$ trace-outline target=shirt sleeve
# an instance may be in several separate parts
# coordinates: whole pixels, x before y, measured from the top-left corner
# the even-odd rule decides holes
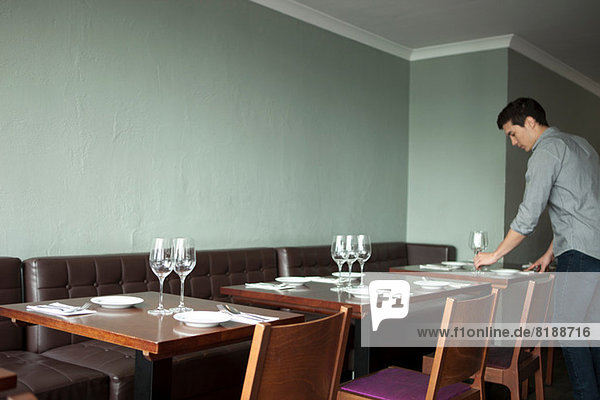
[[[562,165],[562,159],[564,152],[561,152],[555,142],[553,145],[547,148],[541,148],[536,150],[529,159],[526,175],[526,185],[523,199],[518,209],[518,213],[512,222],[510,228],[519,233],[526,236],[531,234],[534,230],[538,222],[540,216],[546,207],[552,189]]]

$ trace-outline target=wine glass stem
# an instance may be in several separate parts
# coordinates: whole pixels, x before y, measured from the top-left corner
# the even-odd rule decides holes
[[[348,276],[347,287],[351,287],[351,280],[352,270],[352,266],[354,262],[355,261],[348,261],[348,269],[349,267]]]
[[[161,278],[159,278],[159,304],[157,309],[161,310],[164,308],[163,305],[163,283],[165,278],[163,277]]]
[[[183,308],[184,307],[184,286],[185,276],[180,276],[181,285],[180,290],[180,300],[179,307]]]
[[[364,285],[363,282],[363,278],[364,262],[363,260],[359,260],[360,272],[360,286],[362,287]]]
[[[341,263],[336,261],[338,268],[338,278],[336,284],[337,287],[341,287],[342,285],[342,270],[343,262]]]

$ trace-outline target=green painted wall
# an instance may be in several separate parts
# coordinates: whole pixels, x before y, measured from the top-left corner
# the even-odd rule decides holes
[[[409,182],[407,220],[407,240],[411,242],[440,243],[455,245],[458,259],[471,259],[473,255],[467,244],[469,232],[475,228],[489,231],[491,247],[502,239],[504,226],[504,166],[505,154],[504,137],[495,129],[495,120],[498,112],[506,103],[507,67],[507,50],[490,51],[412,62],[410,78],[409,161]]]
[[[551,125],[556,126],[566,132],[575,134],[585,137],[600,152],[600,139],[597,118],[600,113],[600,98],[577,85],[518,53],[510,50],[509,55],[508,96],[509,101],[519,97],[532,97],[539,101],[546,110],[548,121]],[[517,148],[511,148],[510,141],[506,143],[506,189],[505,230],[509,230],[509,226],[516,213],[522,199],[525,182],[525,173],[529,154]],[[548,215],[544,213],[534,233],[528,238],[516,249],[504,258],[509,262],[522,262],[535,261],[547,248],[552,238],[552,231]]]
[[[192,235],[200,248],[224,248],[328,243],[335,232],[371,232],[375,241],[406,239],[409,63],[243,0],[212,1],[102,0],[79,1],[9,0],[0,2],[0,134],[3,142],[0,163],[0,254],[25,257],[45,255],[145,251],[151,238],[158,235]]]

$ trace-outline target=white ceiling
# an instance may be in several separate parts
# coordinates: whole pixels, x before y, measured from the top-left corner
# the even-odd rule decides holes
[[[252,0],[295,17],[312,22],[319,20],[316,24],[327,29],[327,21],[346,26],[391,41],[400,48],[405,47],[409,51],[426,47],[513,34],[592,80],[592,86],[600,84],[600,0],[364,0]],[[311,13],[315,13],[312,17],[304,18]]]

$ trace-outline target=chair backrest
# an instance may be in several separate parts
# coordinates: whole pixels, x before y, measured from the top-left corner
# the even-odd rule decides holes
[[[550,275],[547,279],[541,280],[529,280],[520,321],[521,324],[541,323],[545,323],[549,320],[550,307],[550,303],[554,282],[554,275]],[[519,337],[515,342],[515,345],[511,360],[511,365],[517,365],[522,347],[523,338]],[[534,347],[540,344],[539,340],[534,343],[528,339],[527,343],[527,347]]]
[[[439,336],[427,392],[427,399],[433,399],[440,388],[447,385],[464,381],[470,377],[474,376],[473,388],[483,388],[483,377],[488,340],[484,339],[484,347],[453,347],[452,339],[446,336]],[[451,331],[456,327],[460,327],[467,323],[478,323],[490,327],[493,321],[497,296],[495,292],[489,295],[473,299],[459,300],[452,298],[447,298],[442,320],[441,329]]]
[[[342,306],[340,312],[328,317],[303,323],[278,326],[263,324],[256,325],[242,393],[241,400],[294,399],[335,399],[337,395],[351,316],[349,308]]]

